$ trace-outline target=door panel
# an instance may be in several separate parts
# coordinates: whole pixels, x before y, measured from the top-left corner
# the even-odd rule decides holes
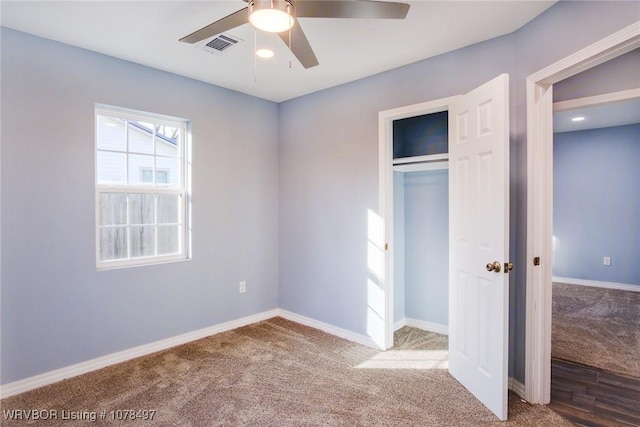
[[[449,361],[451,374],[502,420],[507,419],[508,305],[508,275],[504,271],[504,263],[508,262],[509,142],[508,75],[504,74],[463,96],[449,111],[450,128],[449,151],[450,173],[450,288]],[[501,271],[488,271],[486,265],[496,261]]]

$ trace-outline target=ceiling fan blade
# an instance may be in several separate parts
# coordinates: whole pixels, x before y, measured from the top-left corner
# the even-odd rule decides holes
[[[244,24],[248,23],[248,8],[246,7],[204,27],[180,39],[179,41],[187,43],[196,43]]]
[[[290,49],[306,70],[307,69],[319,65],[319,63],[314,53],[306,36],[300,26],[298,21],[295,19],[295,23],[291,30],[291,42]],[[278,33],[278,34],[283,41],[289,46],[289,31]]]
[[[405,3],[387,2],[364,0],[349,1],[331,0],[300,0],[295,3],[295,16],[299,18],[315,17],[318,18],[345,18],[378,19],[404,19],[408,12],[410,5]]]

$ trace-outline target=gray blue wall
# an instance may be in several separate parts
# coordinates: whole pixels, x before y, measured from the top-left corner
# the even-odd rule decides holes
[[[554,259],[553,272],[555,276],[629,284],[640,285],[640,162],[640,124],[554,134]],[[611,256],[611,266],[603,266],[603,256]]]
[[[640,19],[640,2],[560,2],[515,33],[280,104],[280,307],[362,334],[367,334],[367,211],[378,212],[378,153],[377,116],[379,111],[464,93],[504,72],[510,73],[511,129],[511,254],[516,266],[510,285],[510,374],[524,382],[526,226],[526,109],[525,80],[528,75]]]
[[[278,104],[3,28],[1,36],[2,171],[1,371],[3,384],[98,357],[278,307]],[[95,262],[94,157],[94,103],[101,103],[191,119],[193,135],[193,259],[185,262],[96,272]],[[238,281],[247,280],[247,294],[238,294]]]
[[[449,200],[448,169],[431,171],[405,173],[405,294],[405,314],[407,318],[444,325],[448,325],[448,279],[449,251],[448,204]]]
[[[420,172],[394,172],[394,324],[406,318],[448,326],[448,242],[448,170],[436,170]]]

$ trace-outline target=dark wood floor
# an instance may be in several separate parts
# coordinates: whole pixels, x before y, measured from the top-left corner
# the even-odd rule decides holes
[[[575,363],[556,359],[552,359],[551,402],[549,406],[558,413],[580,426],[624,427],[633,426],[640,426],[640,379],[621,375]]]

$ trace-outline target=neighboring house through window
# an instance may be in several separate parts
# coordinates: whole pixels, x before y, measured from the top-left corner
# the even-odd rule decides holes
[[[184,259],[188,258],[187,209],[188,205],[187,160],[188,122],[181,119],[105,106],[96,106],[96,263],[98,269],[150,264]]]
[[[156,169],[155,174],[155,179],[157,184],[169,184],[169,169]],[[147,183],[152,183],[154,175],[152,168],[144,167],[140,167],[140,181]]]

